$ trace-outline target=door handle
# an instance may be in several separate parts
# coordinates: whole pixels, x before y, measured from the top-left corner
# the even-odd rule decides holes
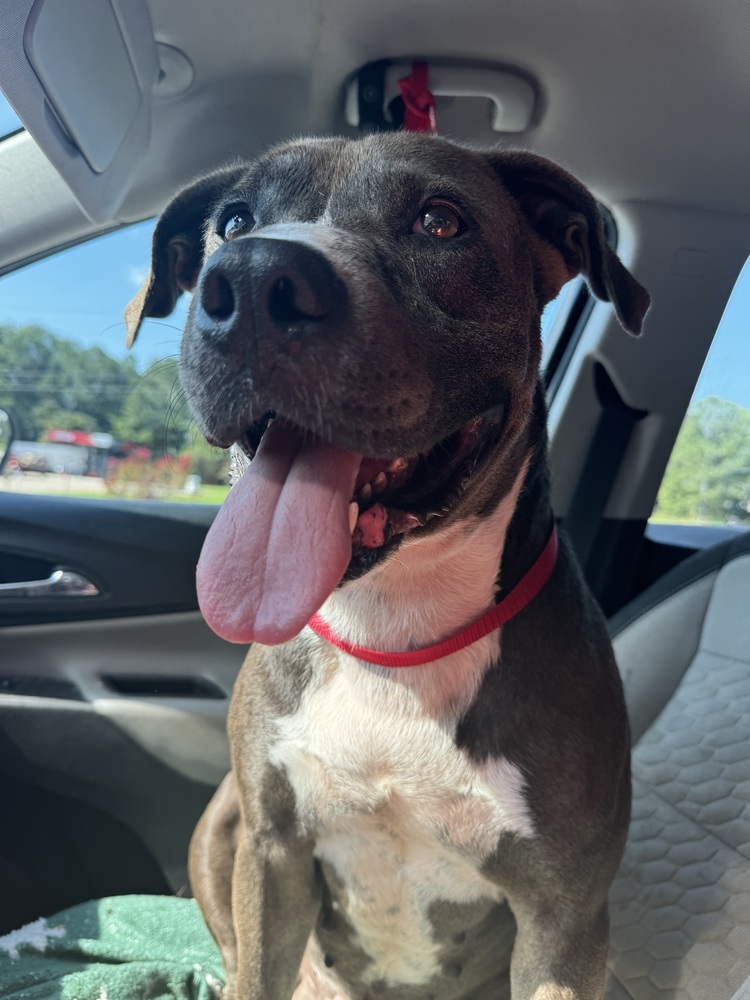
[[[4,583],[0,583],[0,599],[7,597],[38,598],[96,597],[100,594],[99,588],[91,581],[84,576],[74,571],[56,568],[46,580],[38,580]]]

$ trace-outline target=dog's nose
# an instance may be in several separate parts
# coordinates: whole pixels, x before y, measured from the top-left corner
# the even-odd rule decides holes
[[[334,321],[344,305],[346,294],[344,286],[325,257],[312,247],[291,241],[251,236],[226,243],[209,258],[200,276],[197,291],[200,316],[196,317],[202,333],[229,346],[239,337],[271,335],[278,348],[288,341],[292,343]]]

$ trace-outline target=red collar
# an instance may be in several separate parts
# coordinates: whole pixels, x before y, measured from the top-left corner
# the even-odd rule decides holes
[[[472,623],[454,635],[436,644],[419,649],[401,652],[389,652],[373,650],[350,643],[336,636],[330,626],[316,613],[307,623],[319,636],[338,648],[368,663],[388,667],[413,667],[427,664],[452,654],[474,643],[504,625],[532,601],[547,583],[555,567],[558,551],[558,538],[554,525],[543,551],[524,577],[501,601]]]

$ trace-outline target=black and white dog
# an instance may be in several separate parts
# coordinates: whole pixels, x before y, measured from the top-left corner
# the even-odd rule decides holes
[[[229,725],[233,768],[199,824],[190,852],[193,889],[224,955],[228,996],[240,1000],[428,1000],[494,1000],[511,990],[514,1000],[591,1000],[602,997],[608,939],[607,895],[626,837],[630,798],[628,727],[620,682],[603,621],[564,538],[558,546],[549,498],[544,401],[539,385],[540,313],[568,279],[582,272],[596,295],[612,302],[625,329],[638,334],[650,298],[607,246],[597,205],[585,187],[556,165],[527,152],[476,152],[430,136],[391,134],[291,142],[253,162],[207,176],[177,195],[155,227],[151,275],[126,313],[131,341],[143,317],[168,315],[182,290],[194,291],[183,341],[182,380],[207,440],[239,447],[249,463],[209,532],[197,574],[201,607],[210,626],[229,640],[254,643],[235,687]]]

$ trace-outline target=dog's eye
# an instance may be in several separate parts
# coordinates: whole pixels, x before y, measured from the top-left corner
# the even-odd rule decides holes
[[[220,234],[223,240],[228,241],[251,230],[254,226],[254,220],[252,214],[246,209],[239,208],[232,210],[220,227]]]
[[[412,231],[418,234],[431,236],[443,239],[449,239],[457,236],[465,231],[465,224],[458,210],[453,206],[447,203],[434,201],[428,204],[422,211],[412,227]]]

